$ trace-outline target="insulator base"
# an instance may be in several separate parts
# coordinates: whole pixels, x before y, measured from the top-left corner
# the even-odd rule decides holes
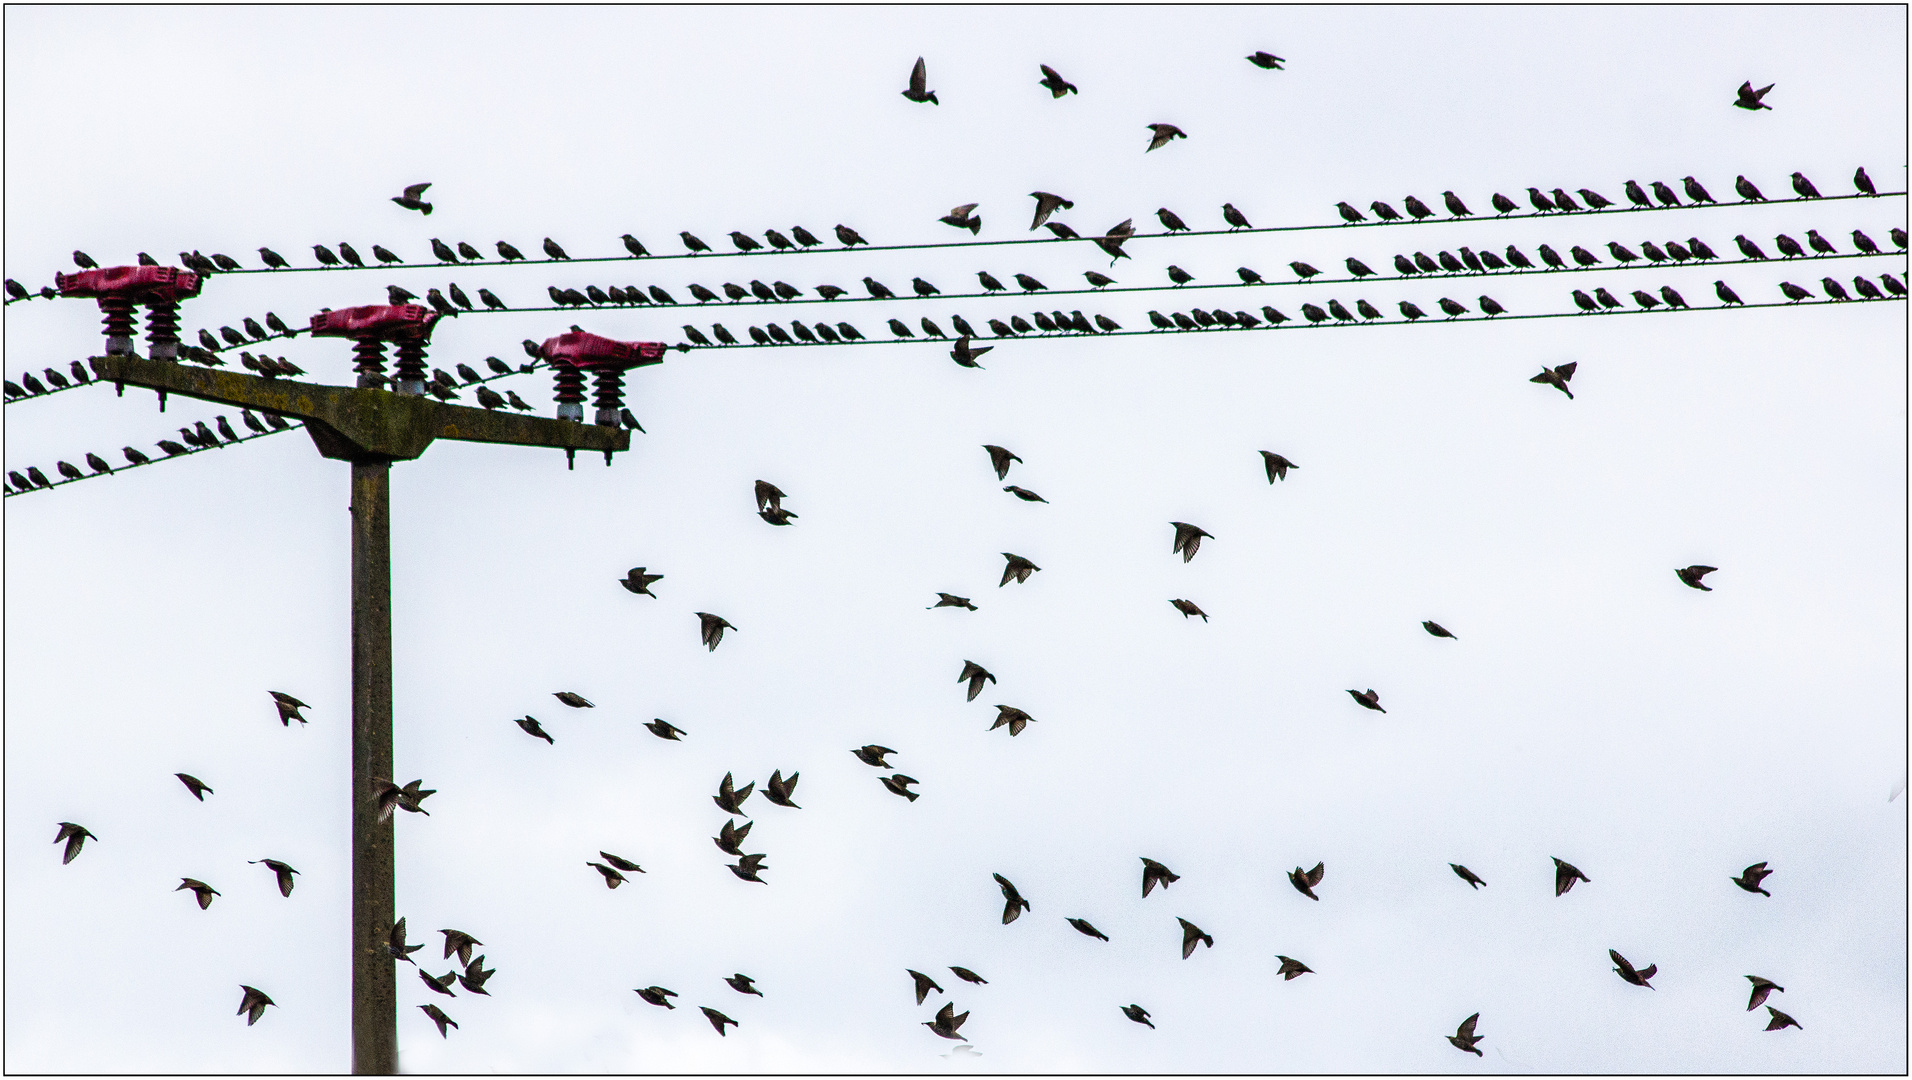
[[[424,341],[417,339],[408,339],[397,342],[394,375],[394,388],[398,393],[419,396],[425,394],[426,376],[425,349]]]
[[[108,355],[131,355],[133,351],[131,344],[135,329],[133,302],[130,297],[115,295],[102,295],[96,299],[102,314]]]
[[[357,340],[354,351],[355,364],[354,369],[358,374],[357,384],[358,388],[379,388],[385,385],[383,355],[383,343],[375,338],[366,337]]]
[[[147,316],[149,355],[151,359],[175,361],[178,355],[179,333],[178,304],[172,300],[150,299],[147,303],[148,312]]]

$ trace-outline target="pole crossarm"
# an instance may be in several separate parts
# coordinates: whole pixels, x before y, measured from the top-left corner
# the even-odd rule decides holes
[[[441,403],[426,397],[398,394],[383,390],[338,387],[205,369],[123,355],[92,357],[89,361],[98,378],[236,407],[256,409],[302,420],[322,456],[360,463],[417,459],[437,439],[598,451],[608,454],[629,450],[629,433],[623,429],[541,417],[529,417]]]

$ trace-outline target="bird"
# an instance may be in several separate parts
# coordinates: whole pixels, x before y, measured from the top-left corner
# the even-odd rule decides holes
[[[594,708],[593,704],[576,693],[565,691],[552,694],[562,703],[573,708]]]
[[[911,976],[914,981],[914,987],[916,998],[916,1004],[920,1006],[931,992],[944,993],[943,989],[930,977],[913,969],[906,969],[907,974]]]
[[[204,882],[188,877],[182,877],[181,884],[173,891],[192,890],[202,910],[209,908],[213,897],[221,894]]]
[[[1031,905],[1019,892],[1014,884],[999,872],[992,875],[999,887],[1006,902],[1001,922],[1006,925],[1016,920],[1023,911],[1032,910]]]
[[[1411,321],[1425,317],[1425,312],[1416,305],[1408,301],[1401,301],[1399,305],[1400,310],[1404,317]]]
[[[515,261],[522,260],[526,257],[513,245],[501,240],[496,243],[496,249],[499,253],[500,257],[507,261]]]
[[[1085,271],[1084,276],[1093,288],[1102,288],[1115,283],[1114,279],[1095,271]]]
[[[1249,222],[1242,213],[1230,203],[1224,203],[1221,209],[1225,221],[1231,229],[1240,228],[1253,228]]]
[[[1051,221],[1045,222],[1044,227],[1050,230],[1057,239],[1077,239],[1081,237],[1072,228],[1064,223]]]
[[[975,362],[975,358],[990,351],[995,346],[988,346],[977,348],[970,346],[970,337],[966,334],[957,339],[950,354],[952,358],[958,365],[973,368],[980,368],[980,365]]]
[[[1185,919],[1178,917],[1177,921],[1181,925],[1183,933],[1182,950],[1182,958],[1186,960],[1191,956],[1198,941],[1212,949],[1214,942],[1212,936],[1204,932],[1197,926]]]
[[[746,822],[741,828],[737,827],[734,820],[726,820],[720,831],[719,836],[713,838],[713,842],[722,852],[742,858],[744,854],[740,845],[754,826],[754,822]]]
[[[374,244],[371,249],[375,257],[382,263],[403,263],[403,258],[380,245]]]
[[[700,622],[700,635],[702,643],[706,645],[709,651],[713,652],[720,642],[726,629],[733,630],[737,629],[724,619],[716,615],[703,612],[697,612]]]
[[[1676,574],[1682,582],[1692,588],[1703,591],[1712,591],[1711,587],[1704,584],[1701,579],[1706,575],[1717,570],[1716,567],[1696,565],[1676,569]]]
[[[1356,303],[1356,312],[1364,319],[1368,320],[1379,319],[1382,315],[1380,311],[1364,299],[1358,299]]]
[[[628,873],[644,873],[643,868],[632,860],[604,851],[599,851],[600,857],[612,866],[621,871]]]
[[[1563,212],[1576,212],[1581,209],[1562,188],[1554,188],[1551,194],[1551,199],[1556,210]]]
[[[1885,299],[1883,295],[1871,281],[1861,276],[1854,276],[1854,287],[1863,298],[1873,300]],[[1825,282],[1830,283],[1832,279],[1828,278]]]
[[[441,315],[445,316],[456,317],[458,311],[444,296],[438,288],[428,288],[427,300],[431,307]]]
[[[999,727],[1007,726],[1012,737],[1019,735],[1034,718],[1019,708],[998,704],[999,714],[989,730],[993,731]]]
[[[1175,534],[1172,553],[1182,553],[1185,564],[1191,560],[1199,549],[1202,538],[1214,538],[1209,533],[1197,526],[1183,522],[1170,522],[1175,529]]]
[[[675,992],[659,986],[644,987],[634,990],[645,1002],[670,1009],[676,1008],[668,999],[679,995]]]
[[[1169,884],[1179,880],[1179,876],[1161,863],[1146,857],[1140,857],[1143,863],[1142,894],[1145,899],[1157,884],[1166,889]]]
[[[756,480],[754,487],[754,494],[759,511],[770,509],[779,509],[783,498],[788,496],[773,484],[763,480]]]
[[[661,738],[677,742],[684,732],[658,717],[651,722],[647,722],[644,726]]]
[[[1050,90],[1053,98],[1059,99],[1066,94],[1078,92],[1075,85],[1066,81],[1052,68],[1045,64],[1039,65],[1044,77],[1039,81],[1040,85]]]
[[[422,201],[421,197],[424,191],[433,185],[429,182],[407,185],[403,190],[403,195],[390,199],[404,209],[419,211],[422,215],[431,215],[433,207],[431,203]]]
[[[1738,175],[1736,179],[1735,186],[1736,191],[1741,197],[1743,201],[1754,202],[1762,202],[1767,201],[1755,185],[1743,175]]]
[[[1801,173],[1797,171],[1791,174],[1792,185],[1797,195],[1802,199],[1814,199],[1822,197],[1810,180]]]
[[[479,251],[469,243],[461,241],[457,246],[457,251],[462,258],[469,261],[483,261],[483,257]]]
[[[1852,239],[1855,246],[1860,251],[1867,254],[1877,254],[1879,250],[1875,242],[1860,230],[1854,229],[1852,235]],[[1895,233],[1895,243],[1898,241]]]
[[[1403,204],[1409,214],[1417,220],[1426,218],[1432,215],[1433,211],[1413,195],[1404,197]]]
[[[428,1003],[417,1006],[433,1021],[440,1033],[442,1038],[448,1038],[447,1027],[455,1028],[460,1026],[446,1014],[435,1004]],[[449,994],[448,990],[442,991]]]
[[[1189,227],[1175,214],[1166,208],[1159,208],[1156,213],[1164,228],[1170,232],[1183,231],[1188,231]]]
[[[1746,867],[1741,876],[1730,879],[1742,889],[1748,892],[1756,892],[1769,897],[1772,895],[1760,885],[1764,879],[1773,872],[1767,868],[1767,862],[1760,862]]]
[[[1815,230],[1807,230],[1807,244],[1818,254],[1835,254],[1837,249],[1830,242],[1826,240]]]
[[[374,778],[373,785],[379,809],[378,820],[388,819],[395,808],[430,816],[429,812],[422,809],[421,803],[423,799],[435,793],[435,789],[420,790],[421,780],[415,780],[401,787],[389,780]]]
[[[136,466],[148,463],[151,459],[146,455],[133,447],[123,447],[123,454],[132,465]]]
[[[1591,881],[1578,868],[1553,856],[1556,869],[1555,881],[1556,897],[1561,896],[1570,891],[1576,881]]]
[[[1313,973],[1312,969],[1303,963],[1292,958],[1278,954],[1276,958],[1282,962],[1278,971],[1285,981],[1290,981],[1305,973]]]
[[[1850,298],[1838,280],[1831,277],[1824,277],[1821,282],[1822,288],[1830,299],[1837,300],[1849,300]]]
[[[1743,302],[1736,293],[1722,281],[1716,280],[1714,284],[1716,293],[1724,305],[1743,304]]]
[[[1543,366],[1542,372],[1530,378],[1530,382],[1545,384],[1555,387],[1572,399],[1574,395],[1567,385],[1577,368],[1577,362],[1569,362],[1555,367]]]
[[[185,773],[175,773],[176,778],[180,780],[198,801],[203,802],[205,794],[213,793],[213,789],[197,778]]]
[[[1692,176],[1683,177],[1682,182],[1688,197],[1696,203],[1711,203],[1716,202],[1698,181]]]
[[[409,954],[423,948],[423,944],[411,945],[406,944],[406,921],[404,917],[399,917],[387,935],[386,948],[387,955],[394,959],[417,963],[410,959]]]
[[[747,783],[740,789],[734,787],[732,773],[727,772],[720,784],[718,794],[712,797],[720,808],[733,815],[744,815],[741,806],[755,788],[755,781]]]
[[[1311,890],[1320,883],[1324,875],[1325,866],[1324,862],[1318,862],[1316,867],[1310,870],[1304,870],[1298,867],[1289,873],[1289,878],[1296,890],[1318,902],[1319,897]]]
[[[699,1006],[702,1012],[720,1036],[726,1035],[725,1025],[739,1026],[738,1022],[719,1011],[706,1006]]]
[[[908,789],[908,785],[919,782],[914,779],[898,773],[892,776],[882,777],[881,781],[888,790],[913,802],[920,797],[920,793]]]
[[[1480,1016],[1478,1012],[1465,1019],[1458,1027],[1455,1034],[1447,1037],[1448,1041],[1461,1050],[1474,1053],[1484,1059],[1484,1053],[1475,1046],[1483,1037],[1475,1034],[1475,1028]]]
[[[1289,264],[1293,272],[1303,281],[1319,274],[1319,270],[1304,262],[1294,261]]]
[[[1756,243],[1747,238],[1743,233],[1735,237],[1736,244],[1747,259],[1756,260],[1764,260],[1768,258]]]
[[[1803,1026],[1787,1014],[1769,1005],[1767,1009],[1770,1015],[1770,1022],[1764,1030],[1769,1031],[1780,1030],[1789,1026],[1799,1028],[1803,1031]]]
[[[387,285],[389,306],[402,306],[417,298],[416,294],[412,293],[401,286],[395,285]],[[559,295],[555,287],[550,287],[554,300],[559,299]]]
[[[1864,167],[1859,167],[1854,175],[1853,182],[1856,189],[1864,195],[1873,196],[1877,194],[1874,186]]]
[[[1472,216],[1470,211],[1466,208],[1463,202],[1451,191],[1444,191],[1443,196],[1446,207],[1451,215],[1458,217]]]
[[[512,390],[507,390],[506,395],[507,400],[513,409],[520,411],[532,411],[532,406],[525,402]]]
[[[236,1015],[248,1015],[247,1026],[252,1026],[263,1014],[266,1006],[277,1006],[265,993],[253,987],[241,984],[243,995]]]
[[[529,735],[546,740],[550,745],[555,745],[555,740],[544,730],[536,719],[528,715],[522,718],[514,719],[513,722]]]
[[[761,249],[762,245],[753,238],[739,231],[732,231],[729,236],[738,251],[745,253]]]
[[[1770,110],[1771,106],[1763,104],[1762,98],[1773,88],[1772,83],[1762,89],[1755,90],[1750,81],[1745,81],[1738,90],[1734,106],[1750,111],[1756,111],[1762,109]]]
[[[1172,599],[1168,602],[1186,617],[1197,616],[1203,618],[1204,622],[1208,622],[1208,617],[1194,602],[1184,599]]]
[[[956,1033],[970,1014],[966,1011],[961,1014],[955,1014],[953,1002],[944,1005],[935,1016],[935,1020],[922,1022],[936,1034],[947,1039],[959,1040],[963,1037]]]
[[[1772,981],[1759,976],[1749,975],[1745,977],[1753,984],[1747,1011],[1752,1011],[1765,1002],[1770,994],[1775,991],[1784,992],[1785,988],[1778,985]]]
[[[1365,264],[1356,258],[1350,257],[1345,260],[1345,264],[1351,275],[1357,278],[1372,276],[1375,272]]]
[[[1370,204],[1370,209],[1380,220],[1400,220],[1401,215],[1385,202],[1375,201]]]
[[[97,262],[84,252],[79,250],[75,250],[72,255],[74,263],[81,269],[90,269],[99,267]]]
[[[974,236],[979,233],[981,221],[979,216],[972,216],[972,212],[979,206],[976,202],[955,207],[946,215],[938,219],[943,223],[959,229],[968,228]]]
[[[549,258],[553,260],[566,260],[570,258],[563,248],[550,237],[545,237],[543,241],[542,248]]]
[[[619,584],[631,593],[649,596],[656,598],[648,589],[651,584],[662,579],[663,575],[646,574],[646,567],[638,566],[630,569],[625,578],[617,579]]]
[[[1152,133],[1150,142],[1145,152],[1152,151],[1165,145],[1175,138],[1187,139],[1187,134],[1173,124],[1159,123],[1147,124]]]
[[[1458,302],[1446,297],[1441,297],[1437,303],[1444,313],[1451,319],[1466,313],[1467,309]]]
[[[1025,273],[1018,273],[1014,275],[1019,286],[1026,292],[1042,291],[1046,289],[1045,285],[1032,276]]]
[[[1492,298],[1483,294],[1478,299],[1479,306],[1483,314],[1489,318],[1504,313],[1505,309],[1496,301]]]
[[[780,251],[787,250],[795,250],[795,245],[780,232],[774,229],[768,229],[765,234],[766,239],[773,248]]]
[[[743,855],[736,864],[727,866],[734,875],[743,880],[758,883],[766,883],[758,875],[759,871],[768,868],[761,862],[766,856],[759,854]]]
[[[798,243],[804,247],[812,247],[817,246],[822,242],[802,226],[794,226],[790,233]]]
[[[1660,292],[1662,301],[1671,309],[1684,309],[1688,306],[1681,295],[1670,286],[1662,286]]]
[[[1357,703],[1370,710],[1386,713],[1385,709],[1379,705],[1377,692],[1370,688],[1364,692],[1351,689],[1347,691]]]
[[[772,775],[765,785],[764,797],[774,804],[791,808],[801,808],[792,799],[792,794],[798,782],[798,773],[794,772],[787,778],[782,777],[780,771],[773,771]]]
[[[963,967],[951,965],[948,969],[960,978],[970,983],[980,985],[987,984],[988,981],[971,970]]]
[[[170,456],[177,456],[191,452],[184,446],[177,442],[163,439],[157,442],[158,446]]]
[[[850,751],[860,760],[869,765],[880,768],[893,768],[886,759],[886,755],[898,753],[893,749],[874,744],[869,744]]]
[[[1012,579],[1020,583],[1026,583],[1031,573],[1038,571],[1042,568],[1021,556],[1005,552],[1006,566],[999,588],[1006,585]]]
[[[754,980],[750,977],[741,973],[736,973],[723,980],[739,993],[752,994],[761,997],[765,995],[753,985]]]
[[[86,456],[87,463],[96,475],[112,472],[112,467],[102,458],[92,452],[88,452]]]
[[[1611,205],[1611,201],[1598,193],[1586,188],[1582,188],[1577,191],[1590,208],[1597,211]]]
[[[1285,62],[1284,59],[1264,51],[1259,51],[1246,57],[1248,61],[1265,70],[1285,70],[1281,65]]]
[[[1630,962],[1615,950],[1609,948],[1609,955],[1615,964],[1614,970],[1625,982],[1652,989],[1649,980],[1657,973],[1657,965],[1650,965],[1636,970]]]
[[[872,298],[894,298],[893,292],[886,286],[871,277],[866,276],[862,281]]]
[[[488,410],[493,410],[506,405],[506,399],[486,386],[480,385],[475,392],[476,399],[481,406]]]
[[[1155,1026],[1149,1018],[1150,1014],[1138,1004],[1130,1004],[1119,1007],[1123,1013],[1134,1022],[1147,1025],[1153,1030]]]
[[[910,75],[908,88],[901,92],[906,99],[916,103],[940,104],[934,91],[927,90],[925,61],[922,57],[918,57]]]
[[[1477,889],[1487,884],[1464,865],[1450,863],[1449,865],[1460,878],[1469,883],[1471,888]]]
[[[1343,220],[1350,224],[1358,223],[1366,220],[1365,215],[1348,203],[1343,201],[1336,204],[1337,211]],[[1383,205],[1376,203],[1376,207]]]
[[[442,976],[432,976],[420,967],[417,972],[421,980],[434,992],[449,997],[457,997],[449,988],[457,978],[458,972],[456,967]]]
[[[1660,301],[1656,298],[1643,290],[1635,290],[1632,293],[1633,298],[1640,307],[1649,310],[1659,305]]]
[[[1638,260],[1639,256],[1617,242],[1609,242],[1608,245],[1610,253],[1615,260],[1623,265]]]

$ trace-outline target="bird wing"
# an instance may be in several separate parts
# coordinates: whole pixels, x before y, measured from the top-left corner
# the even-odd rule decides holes
[[[431,183],[428,182],[409,185],[404,188],[404,197],[409,200],[418,200],[424,191],[430,187]]]
[[[1570,381],[1577,366],[1577,362],[1568,362],[1553,369],[1561,381]]]
[[[954,207],[950,212],[950,216],[959,219],[965,219],[969,217],[970,213],[978,207],[980,203],[971,203]]]
[[[1635,973],[1642,982],[1649,980],[1654,977],[1657,971],[1657,964],[1649,965],[1644,969],[1640,969]]]
[[[922,95],[926,90],[926,65],[923,58],[919,57],[916,61],[910,77],[910,90],[913,94]]]
[[[1306,879],[1310,887],[1320,884],[1323,878],[1325,870],[1325,862],[1318,862],[1316,867],[1306,873]]]
[[[1473,1038],[1476,1025],[1480,1014],[1475,1013],[1462,1022],[1457,1029],[1457,1036],[1464,1040]]]
[[[1054,69],[1045,64],[1040,64],[1040,69],[1048,80],[1056,82],[1061,82],[1065,81]]]
[[[1623,974],[1630,978],[1637,974],[1632,966],[1617,950],[1609,949],[1609,956],[1619,968]]]

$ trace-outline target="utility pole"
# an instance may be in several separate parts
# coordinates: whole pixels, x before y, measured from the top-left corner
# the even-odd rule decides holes
[[[358,389],[185,367],[169,359],[143,359],[132,353],[131,304],[148,303],[153,357],[177,355],[176,300],[198,292],[193,276],[173,269],[169,292],[155,293],[146,268],[113,268],[65,277],[59,282],[65,295],[97,297],[107,317],[107,355],[89,359],[99,379],[158,390],[162,411],[168,393],[302,420],[322,456],[351,463],[352,567],[352,1037],[354,1074],[396,1074],[398,1063],[395,961],[386,948],[395,920],[394,822],[379,820],[375,781],[394,781],[389,484],[391,463],[417,459],[435,439],[482,442],[603,452],[608,466],[614,452],[629,450],[629,433],[619,426],[622,371],[662,361],[662,344],[613,341],[577,331],[547,340],[541,353],[556,375],[559,419],[531,417],[439,403],[424,396],[424,346],[438,315],[417,305],[375,306],[323,312],[311,320],[314,335],[356,338]],[[399,346],[394,392],[384,390],[381,356],[385,341]],[[597,375],[595,423],[581,423],[585,372]]]

